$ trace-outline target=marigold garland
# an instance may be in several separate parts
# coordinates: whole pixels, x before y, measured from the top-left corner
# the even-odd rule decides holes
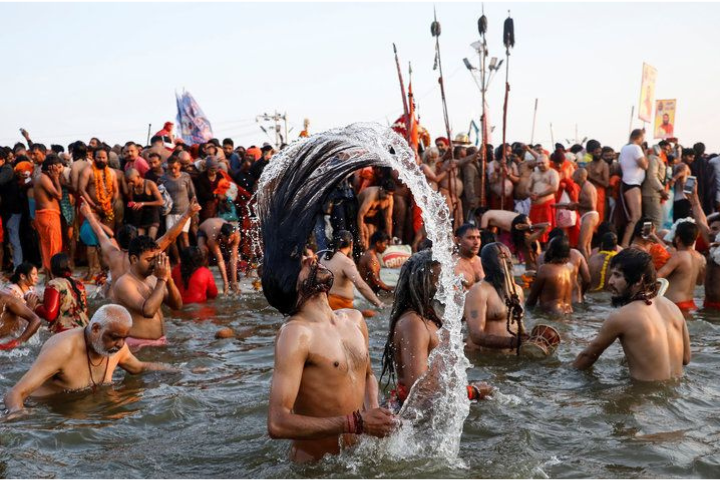
[[[104,169],[99,169],[93,164],[92,166],[95,183],[95,187],[96,197],[98,202],[102,208],[105,220],[110,221],[114,221],[114,211],[112,201],[114,190],[114,183],[109,180],[108,169],[107,165]]]

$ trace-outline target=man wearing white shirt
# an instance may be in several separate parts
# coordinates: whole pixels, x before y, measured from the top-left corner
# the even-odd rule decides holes
[[[622,186],[623,198],[625,202],[628,221],[623,238],[622,245],[624,248],[628,246],[636,223],[640,220],[642,213],[642,195],[641,186],[645,178],[645,174],[648,167],[648,161],[641,146],[644,140],[644,130],[636,129],[631,132],[629,143],[622,148],[619,157],[619,161],[622,171]]]

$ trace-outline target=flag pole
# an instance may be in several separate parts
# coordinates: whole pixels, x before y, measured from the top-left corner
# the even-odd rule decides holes
[[[407,98],[405,88],[398,56],[397,49],[395,43],[393,43],[393,47],[398,75],[400,85],[401,93],[403,104],[403,109],[406,128],[406,139],[410,145],[411,125],[411,121],[409,117],[409,112]]]
[[[146,145],[149,145],[150,143],[151,128],[151,124],[149,122],[148,127],[148,131],[147,136]]]
[[[514,23],[512,18],[508,16],[504,23],[503,36],[503,41],[506,48],[506,83],[504,105],[503,111],[502,156],[504,167],[502,173],[501,200],[501,210],[504,210],[504,201],[505,199],[504,190],[507,174],[507,167],[506,136],[507,120],[508,100],[510,88],[509,81],[509,64],[510,48],[514,46],[515,42],[514,35]],[[507,12],[510,16],[510,11]]]
[[[634,104],[631,108],[631,111],[629,125],[628,136],[631,134],[632,130],[632,123],[634,115],[634,108],[635,110]]]
[[[535,101],[534,111],[533,118],[531,134],[531,139],[530,141],[531,145],[534,145],[534,135],[536,122],[536,118],[538,107],[538,98],[536,98]]]

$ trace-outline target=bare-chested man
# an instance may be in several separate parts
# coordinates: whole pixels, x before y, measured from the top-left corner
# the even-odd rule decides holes
[[[608,284],[609,278],[609,267],[611,259],[618,253],[618,239],[616,234],[612,232],[607,232],[602,236],[599,250],[595,253],[593,253],[588,261],[588,266],[590,274],[590,292],[596,292],[605,290]]]
[[[515,212],[503,210],[488,210],[480,214],[481,209],[476,210],[479,215],[476,214],[479,219],[480,230],[489,230],[497,233],[498,229],[508,232],[512,231],[512,223],[520,214]]]
[[[381,308],[385,306],[363,279],[357,269],[352,259],[353,245],[353,238],[352,233],[346,230],[341,230],[333,238],[334,251],[325,252],[321,256],[320,263],[332,272],[334,280],[328,295],[328,303],[333,310],[348,309],[354,308],[353,302],[354,298],[354,286],[369,301],[376,307]]]
[[[525,267],[527,271],[533,271],[537,269],[537,261],[540,250],[539,239],[543,236],[547,236],[547,231],[551,228],[548,222],[534,225],[527,215],[519,214],[512,220],[510,233],[515,252],[518,256],[522,255],[525,263]]]
[[[463,278],[461,280],[464,289],[467,290],[482,279],[484,275],[481,259],[478,255],[481,245],[479,229],[474,225],[468,223],[464,224],[455,231],[455,242],[457,249],[457,253],[452,256],[458,261],[455,268],[455,273]]]
[[[564,236],[558,236],[551,240],[545,253],[544,263],[539,267],[526,303],[526,307],[534,307],[538,302],[541,309],[551,314],[566,314],[572,312],[572,296],[573,288],[577,281],[574,277],[575,273],[574,267],[570,262],[570,249],[569,240]]]
[[[468,338],[465,345],[471,349],[491,349],[511,353],[517,345],[517,337],[507,331],[507,307],[505,301],[508,294],[506,290],[508,282],[514,282],[513,278],[507,279],[504,262],[508,262],[508,267],[512,273],[511,253],[508,248],[500,243],[493,243],[483,246],[481,252],[481,257],[485,274],[484,279],[471,287],[465,299],[464,315],[468,329]],[[520,302],[524,300],[522,286],[516,285],[516,289]]]
[[[641,381],[661,381],[682,376],[683,366],[688,364],[691,358],[690,341],[686,322],[679,308],[672,301],[657,295],[656,275],[651,256],[639,249],[629,248],[618,253],[611,261],[608,288],[613,294],[612,303],[615,308],[600,329],[595,339],[578,356],[573,364],[575,368],[586,369],[593,365],[604,351],[618,338],[621,342],[632,378]]]
[[[369,245],[369,239],[376,230],[384,230],[392,238],[392,231],[393,193],[395,189],[395,184],[390,180],[386,180],[382,186],[367,187],[358,196],[359,207],[357,219],[360,235],[361,245],[363,249],[367,249]]]
[[[119,199],[120,191],[116,172],[108,166],[108,153],[105,149],[99,148],[93,152],[93,162],[81,172],[78,182],[78,191],[83,199],[95,213],[101,223],[114,229],[115,219],[114,203]],[[99,241],[96,236],[91,236],[87,251],[89,270],[86,277],[88,280],[100,271],[100,261],[98,249]]]
[[[605,221],[606,190],[609,186],[610,171],[608,163],[602,160],[602,145],[596,140],[589,140],[586,145],[586,152],[592,156],[592,161],[585,164],[588,180],[595,186],[597,195],[596,209],[598,212],[601,222]]]
[[[432,258],[432,251],[424,250],[411,256],[402,267],[397,284],[395,298],[390,321],[390,326],[382,360],[382,378],[386,373],[397,380],[396,388],[392,395],[400,404],[404,402],[414,384],[429,368],[428,359],[430,354],[440,343],[437,332],[442,326],[442,320],[436,313],[433,303],[440,271],[440,264]],[[480,399],[491,392],[491,388],[483,383],[469,385],[468,396],[471,400]],[[426,378],[432,390],[435,375],[441,372],[432,372]],[[446,342],[450,336],[445,335]]]
[[[578,249],[570,248],[570,254],[569,261],[574,267],[573,277],[574,283],[573,288],[572,299],[573,303],[584,303],[584,295],[590,286],[591,280],[590,272],[588,267],[588,263],[582,253]],[[558,228],[554,228],[549,234],[549,241],[556,237],[567,237],[565,230]],[[545,263],[546,252],[542,252],[538,258],[538,265]]]
[[[73,147],[72,153],[73,161],[71,165],[70,178],[70,184],[74,193],[78,196],[77,201],[79,198],[79,180],[81,175],[85,168],[89,167],[90,163],[87,146],[81,142],[76,142]]]
[[[699,233],[697,225],[692,220],[681,221],[677,224],[673,244],[676,250],[665,264],[657,273],[658,278],[668,278],[669,286],[664,296],[672,301],[684,312],[689,312],[697,309],[694,299],[695,285],[702,285],[705,277],[706,262],[705,257],[695,250],[694,246]]]
[[[558,172],[551,168],[549,162],[548,156],[543,154],[539,156],[536,169],[531,176],[530,189],[530,197],[532,202],[529,217],[534,224],[547,223],[554,227],[555,223],[555,193],[558,191],[560,178]],[[547,242],[547,235],[543,234],[538,240],[542,243]]]
[[[35,214],[35,224],[40,244],[43,267],[47,280],[51,279],[50,258],[62,250],[62,231],[60,203],[62,196],[62,190],[60,179],[63,169],[62,163],[57,155],[51,153],[43,161],[40,174],[33,179],[33,186],[36,209]]]
[[[280,294],[278,271],[263,270],[264,292],[269,302],[283,313],[291,315],[278,333],[275,346],[275,361],[270,392],[268,419],[268,431],[271,438],[293,439],[292,459],[299,462],[318,460],[326,454],[339,454],[342,445],[354,443],[353,434],[363,433],[380,437],[388,435],[396,426],[396,421],[390,411],[378,406],[378,385],[370,361],[367,325],[359,311],[351,309],[332,310],[328,303],[327,294],[333,283],[333,274],[320,264],[314,256],[302,258],[302,266],[295,285],[293,299],[289,302],[288,295]]]
[[[693,215],[696,221],[701,235],[705,243],[710,246],[706,264],[704,284],[704,291],[705,295],[703,303],[703,309],[709,309],[720,310],[720,213],[715,213],[706,217],[702,209],[699,198],[697,194],[697,188],[695,188],[693,193],[689,197],[691,203]]]
[[[87,327],[71,329],[53,336],[43,346],[36,360],[30,369],[4,397],[5,406],[11,414],[23,411],[24,401],[28,396],[41,397],[59,393],[89,389],[94,390],[100,386],[112,383],[113,373],[118,366],[132,374],[136,374],[153,370],[167,370],[168,366],[162,364],[142,362],[133,356],[125,342],[131,328],[132,320],[126,309],[118,305],[109,304],[101,307],[93,316]]]
[[[240,232],[235,226],[221,218],[209,218],[200,224],[198,230],[198,246],[206,250],[207,254],[211,254],[215,257],[223,282],[223,292],[226,296],[230,291],[235,292],[239,292],[237,268],[239,247],[240,243]],[[224,253],[229,257],[229,271],[225,264]]]
[[[518,165],[518,180],[514,190],[515,206],[516,211],[527,215],[530,211],[530,192],[531,177],[536,165],[539,154],[534,151],[527,146],[524,147],[525,155]]]
[[[161,346],[167,344],[164,325],[164,319],[161,307],[163,303],[174,309],[182,309],[182,297],[171,276],[171,271],[168,257],[160,251],[156,242],[147,236],[138,236],[130,242],[128,250],[130,269],[114,282],[112,295],[116,302],[128,309],[132,317],[133,324],[126,342],[130,348],[149,346]]]
[[[564,208],[578,211],[580,215],[580,232],[578,242],[578,248],[587,261],[590,256],[592,248],[592,237],[600,221],[600,216],[596,209],[597,205],[597,192],[595,187],[592,183],[588,181],[588,174],[586,168],[579,168],[573,174],[573,179],[581,188],[579,195],[579,201],[565,205],[558,205],[558,208]]]
[[[370,238],[370,247],[363,254],[358,263],[358,271],[361,277],[376,294],[381,290],[390,292],[394,289],[384,283],[380,277],[381,266],[376,254],[381,254],[386,250],[390,239],[388,235],[382,231],[377,231]]]
[[[41,320],[25,303],[13,296],[0,291],[0,338],[6,337],[15,334],[21,330],[25,322],[27,323],[21,334],[16,338],[0,344],[0,350],[10,350],[17,347],[31,338],[41,325]]]

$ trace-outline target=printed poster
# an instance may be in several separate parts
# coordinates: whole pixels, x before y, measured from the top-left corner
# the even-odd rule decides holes
[[[652,122],[652,110],[655,93],[655,86],[657,74],[657,70],[653,67],[647,64],[643,63],[643,70],[641,87],[639,108],[638,109],[638,118],[644,122]]]
[[[670,99],[668,100],[657,100],[656,105],[654,127],[654,139],[666,139],[674,137],[674,130],[676,106],[676,99]]]

